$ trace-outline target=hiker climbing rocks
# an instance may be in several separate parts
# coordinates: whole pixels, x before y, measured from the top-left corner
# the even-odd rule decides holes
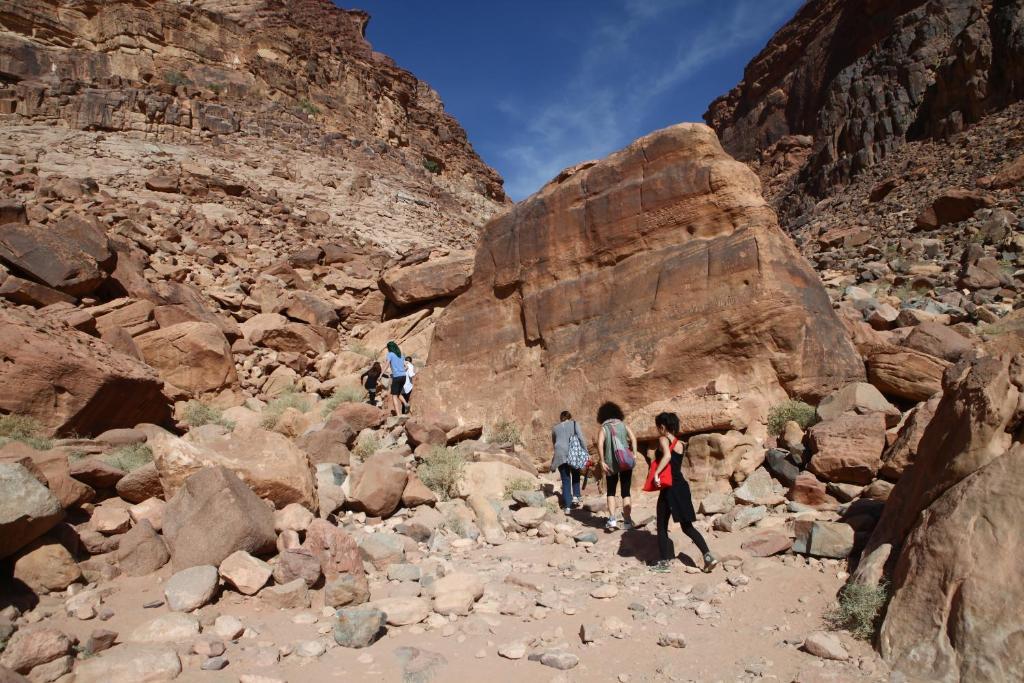
[[[416,369],[412,360],[412,356],[405,356],[405,363],[406,378],[402,394],[405,404],[403,408],[404,412],[408,413],[410,409],[411,394],[413,390],[413,379],[416,374]]]
[[[404,413],[403,407],[409,405],[403,394],[406,381],[405,361],[396,342],[390,341],[386,344],[387,352],[387,361],[389,365],[391,378],[390,393],[392,404],[393,414],[397,416]]]
[[[620,407],[612,402],[606,402],[599,407],[597,414],[597,421],[601,426],[598,439],[598,461],[605,479],[608,510],[608,520],[605,527],[606,531],[615,531],[618,527],[616,513],[615,490],[618,484],[622,500],[623,528],[628,530],[633,528],[631,513],[632,508],[630,494],[632,472],[635,462],[634,454],[637,450],[637,442],[635,434],[624,422],[624,415]]]
[[[585,438],[582,430],[569,411],[565,410],[560,413],[560,422],[552,428],[553,455],[550,471],[558,471],[561,477],[563,510],[568,515],[573,508],[579,506],[581,494],[580,479],[582,470],[586,468],[589,461],[589,455],[585,446]]]
[[[380,363],[376,361],[364,372],[359,376],[368,394],[368,404],[376,406],[376,393],[378,389],[378,382],[383,371]]]
[[[709,573],[717,564],[717,560],[708,547],[702,535],[693,525],[696,518],[689,486],[681,470],[684,447],[678,436],[680,424],[677,413],[664,412],[656,415],[655,422],[659,436],[658,448],[655,459],[651,464],[651,471],[648,481],[651,490],[659,490],[657,506],[657,532],[660,560],[652,569],[662,572],[669,571],[673,554],[668,530],[670,517],[681,525],[682,530],[693,542],[703,555],[704,571]]]

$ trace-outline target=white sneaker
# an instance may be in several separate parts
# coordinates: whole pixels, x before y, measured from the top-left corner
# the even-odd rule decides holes
[[[569,507],[567,507],[563,509],[564,514],[566,515],[570,515],[572,511],[573,510]]]
[[[609,518],[605,526],[605,530],[610,531],[617,530],[617,522],[615,518]]]
[[[581,503],[581,501],[579,497],[574,497],[572,500],[572,507],[576,507],[576,508],[580,507]]]

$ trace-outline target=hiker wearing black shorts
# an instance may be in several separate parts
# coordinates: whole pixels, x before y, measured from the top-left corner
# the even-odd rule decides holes
[[[657,505],[657,532],[660,560],[654,567],[654,571],[669,571],[673,555],[668,531],[670,518],[679,523],[683,532],[697,547],[703,555],[704,571],[709,572],[719,563],[701,534],[693,525],[696,518],[690,489],[681,469],[684,452],[684,447],[678,436],[680,426],[679,417],[674,413],[664,412],[656,415],[655,422],[659,435],[657,458],[650,464],[654,471],[651,482],[656,489],[660,489]],[[671,469],[671,485],[662,488],[660,478],[666,467]]]
[[[606,402],[598,409],[597,422],[601,425],[598,438],[598,462],[606,482],[606,493],[609,516],[605,528],[606,532],[617,530],[615,491],[618,485],[622,500],[623,529],[632,529],[630,490],[634,455],[637,451],[637,442],[635,434],[624,422],[624,415],[620,407],[612,402]]]

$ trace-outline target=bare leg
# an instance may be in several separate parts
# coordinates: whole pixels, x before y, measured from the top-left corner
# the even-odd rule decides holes
[[[399,399],[399,397],[395,395],[391,395],[393,411],[396,416],[400,414],[401,410],[401,405]]]
[[[607,497],[607,504],[609,516],[610,521],[616,518],[616,498],[612,495]]]
[[[623,520],[632,523],[631,512],[631,498],[627,496],[623,498],[622,502]]]

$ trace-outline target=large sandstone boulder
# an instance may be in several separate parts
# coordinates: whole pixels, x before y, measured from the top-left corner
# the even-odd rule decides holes
[[[21,462],[31,469],[36,469],[43,474],[48,488],[57,498],[62,508],[67,509],[76,507],[93,499],[95,492],[92,487],[72,477],[66,452],[60,449],[53,449],[46,451],[40,451],[20,442],[11,442],[0,447],[0,462]]]
[[[224,467],[206,467],[187,478],[167,505],[164,516],[163,533],[169,547],[175,571],[194,566],[207,565],[219,566],[222,561],[238,549],[257,554],[272,550],[276,541],[273,513],[237,476]]]
[[[809,439],[814,453],[807,468],[813,473],[826,481],[864,485],[870,483],[880,468],[882,452],[886,444],[885,413],[875,412],[864,415],[845,413],[833,419],[815,425],[809,429]]]
[[[417,400],[449,413],[463,422],[492,422],[496,415],[519,422],[533,451],[549,448],[548,430],[562,408],[584,416],[608,397],[615,397],[629,415],[654,402],[672,401],[681,409],[717,381],[734,397],[759,399],[765,408],[791,394],[819,397],[863,375],[863,367],[813,270],[779,229],[775,215],[762,199],[758,180],[750,169],[726,155],[710,127],[686,123],[645,136],[604,160],[572,169],[487,225],[481,237],[470,288],[445,309],[438,321],[428,363],[417,383]]]
[[[60,504],[56,497],[21,464],[0,462],[0,558],[10,555],[39,537],[57,524],[63,518]]]
[[[75,296],[83,296],[95,290],[115,265],[116,256],[105,233],[95,220],[71,214],[53,224],[46,225],[9,223],[0,227],[0,259],[17,272],[58,291]]]
[[[240,326],[243,335],[251,344],[268,348],[281,352],[305,353],[311,351],[321,354],[328,350],[328,344],[322,335],[318,334],[317,330],[307,324],[291,322],[282,315],[274,313],[262,313],[252,317]]]
[[[156,433],[147,442],[154,455],[154,460],[166,499],[170,500],[189,476],[203,468],[222,466],[232,471],[259,496],[273,502],[279,509],[291,503],[298,503],[313,511],[317,510],[314,480],[307,456],[282,434],[258,429],[253,429],[224,434],[204,435],[201,430],[181,439],[168,433]]]
[[[399,507],[407,482],[408,476],[404,466],[397,465],[388,458],[382,457],[373,457],[361,465],[353,467],[349,478],[349,492],[347,504],[351,508],[365,512],[369,515],[377,517],[385,517],[391,514]]]
[[[381,290],[390,302],[401,307],[433,300],[454,297],[466,290],[469,286],[474,264],[473,251],[458,251],[438,259],[432,259],[416,265],[394,268],[384,273],[380,282]]]
[[[195,395],[216,391],[238,383],[229,343],[217,325],[206,322],[184,322],[140,335],[134,340],[146,363],[157,369],[161,376],[176,387]]]
[[[898,350],[879,350],[870,356],[867,363],[869,381],[883,393],[894,397],[914,401],[925,401],[940,390],[943,373],[949,362],[924,353],[908,349]]]
[[[724,434],[704,434],[691,437],[688,441],[682,467],[684,473],[690,485],[693,499],[697,504],[708,495],[714,493],[727,493],[731,491],[734,483],[740,483],[764,462],[766,450],[754,437],[742,434],[736,431],[730,431]]]
[[[162,393],[163,384],[153,369],[114,350],[102,341],[66,327],[29,318],[16,311],[0,309],[0,355],[9,360],[0,367],[0,384],[5,388],[0,394],[0,412],[31,416],[56,433],[97,434],[112,428],[129,427],[142,422],[163,423],[171,417],[168,399]]]
[[[1020,650],[1020,635],[1024,630],[1024,615],[1018,607],[1024,602],[1024,582],[1019,581],[1020,540],[1024,535],[1024,448],[1019,441],[1019,401],[1024,380],[1024,355],[1013,360],[988,357],[955,366],[945,374],[943,395],[920,440],[915,461],[895,486],[851,580],[867,584],[879,579],[878,567],[890,551],[892,596],[878,639],[882,654],[897,670],[921,679],[949,681],[988,680],[1019,680],[1024,674]]]
[[[531,490],[537,490],[540,486],[540,481],[536,476],[524,470],[504,462],[469,462],[464,466],[463,475],[457,486],[458,495],[463,498],[476,494],[485,499],[501,500],[505,498],[505,492],[508,485],[517,482]]]

